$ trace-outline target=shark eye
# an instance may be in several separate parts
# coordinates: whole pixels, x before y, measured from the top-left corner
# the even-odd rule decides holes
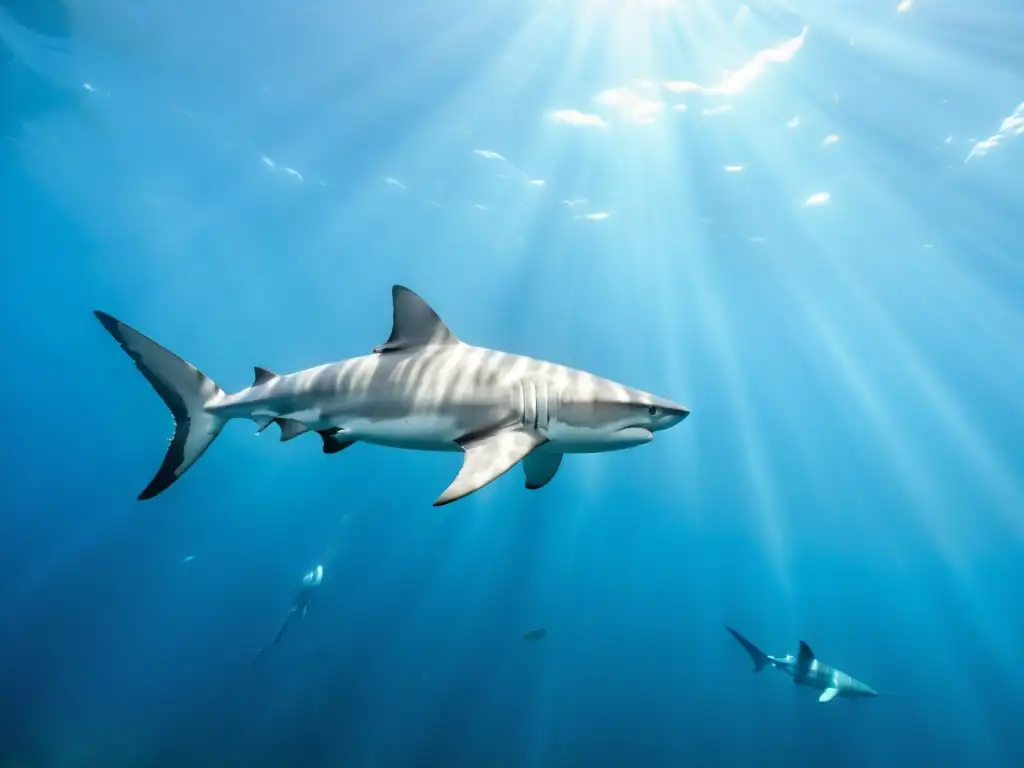
[[[648,407],[648,413],[652,416],[656,415],[658,410],[656,406],[652,405]]]

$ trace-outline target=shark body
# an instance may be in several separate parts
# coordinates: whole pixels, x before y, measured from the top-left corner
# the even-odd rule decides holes
[[[293,621],[305,619],[310,600],[317,589],[322,584],[324,571],[323,565],[319,565],[304,576],[297,591],[291,608],[274,640],[272,645],[278,644]],[[252,664],[258,663],[265,653],[269,646],[263,646],[258,651]]]
[[[282,375],[257,366],[252,386],[230,395],[197,369],[136,330],[103,312],[94,312],[105,328],[122,346],[169,407],[175,419],[175,431],[163,463],[139,499],[151,499],[174,483],[204,452],[231,418],[252,419],[261,431],[274,422],[280,426],[283,441],[311,431],[319,432],[325,453],[336,453],[360,441],[403,449],[464,452],[461,472],[433,504],[438,506],[455,501],[490,483],[521,461],[529,490],[543,487],[554,477],[565,453],[590,453],[625,449],[652,441],[653,433],[677,425],[690,413],[686,407],[586,372],[524,356],[473,346],[460,341],[427,303],[411,290],[397,285],[392,288],[393,322],[390,338],[367,355]]]
[[[817,659],[813,651],[804,641],[800,641],[799,655],[773,656],[766,654],[735,630],[727,626],[726,628],[747,652],[754,663],[754,673],[759,672],[770,666],[790,676],[795,684],[821,691],[819,702],[826,703],[838,697],[847,698],[858,698],[875,697],[879,695],[875,690],[844,672],[828,665]]]

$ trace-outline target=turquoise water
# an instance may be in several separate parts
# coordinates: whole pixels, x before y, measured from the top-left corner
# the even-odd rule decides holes
[[[1009,2],[760,2],[561,0],[213,4],[2,0],[0,10],[2,284],[0,393],[7,408],[0,454],[0,761],[25,766],[586,766],[895,765],[1008,766],[1024,764],[1023,565],[1024,285],[1018,234],[1024,165],[1024,10]],[[285,373],[368,352],[389,336],[393,283],[417,290],[464,341],[579,367],[687,404],[693,415],[639,449],[567,459],[549,487],[526,492],[518,468],[457,504],[430,507],[458,471],[459,457],[359,445],[326,457],[314,435],[287,442],[234,421],[183,480],[152,501],[134,500],[159,466],[173,424],[164,406],[90,313],[106,310],[192,362],[230,392],[250,385],[254,364]],[[883,694],[878,699],[826,703],[771,669],[755,676],[728,623],[770,653],[795,653],[798,641]],[[308,613],[254,668],[252,655],[278,632],[304,572],[326,568]]]

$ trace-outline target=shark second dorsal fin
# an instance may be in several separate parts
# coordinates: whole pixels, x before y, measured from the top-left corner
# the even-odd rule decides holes
[[[459,344],[458,339],[430,306],[420,297],[409,289],[396,284],[392,289],[393,299],[393,325],[391,334],[386,343],[375,348],[373,353],[383,353],[430,345]]]
[[[277,374],[263,367],[255,366],[254,369],[254,381],[252,386],[259,386],[277,377]]]

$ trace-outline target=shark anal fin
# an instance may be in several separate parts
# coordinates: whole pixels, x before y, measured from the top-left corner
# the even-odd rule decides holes
[[[455,479],[435,501],[433,506],[440,506],[456,501],[488,484],[505,473],[548,439],[534,431],[522,428],[507,428],[486,434],[463,443],[464,459],[462,467]]]
[[[392,287],[393,303],[393,325],[391,334],[387,342],[374,348],[373,353],[382,353],[429,345],[460,344],[458,339],[430,306],[419,296],[404,286],[396,285]]]
[[[252,386],[259,386],[268,382],[277,377],[277,374],[265,368],[258,366],[254,366],[254,381]]]
[[[257,434],[261,433],[275,421],[274,417],[270,415],[258,415],[251,417],[258,427]]]
[[[323,453],[328,454],[333,454],[339,452],[352,445],[357,441],[345,438],[340,430],[336,428],[321,430],[317,431],[323,441]]]
[[[830,687],[823,692],[819,698],[819,703],[828,703],[838,695],[839,689],[834,687]]]
[[[550,482],[558,471],[563,457],[562,453],[540,453],[534,452],[526,456],[522,462],[525,475],[525,487],[531,490],[540,489]]]
[[[306,432],[310,431],[310,427],[303,423],[294,419],[282,418],[275,418],[274,421],[281,427],[281,441],[288,441]]]

